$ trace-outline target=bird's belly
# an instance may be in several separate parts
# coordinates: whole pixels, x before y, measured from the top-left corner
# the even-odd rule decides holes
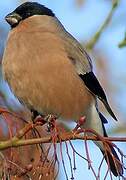
[[[61,73],[58,75],[54,73],[49,74],[48,72],[48,75],[43,73],[42,77],[41,78],[34,74],[35,73],[29,74],[31,73],[24,75],[26,74],[20,73],[23,75],[19,77],[17,73],[11,74],[11,77],[9,74],[9,77],[8,82],[13,92],[18,99],[24,104],[30,108],[34,109],[41,113],[45,115],[48,114],[54,114],[59,116],[62,117],[60,118],[77,120],[80,116],[85,116],[88,111],[88,109],[93,100],[93,98],[89,91],[86,88],[84,84],[76,75],[72,75],[68,73],[59,72]]]

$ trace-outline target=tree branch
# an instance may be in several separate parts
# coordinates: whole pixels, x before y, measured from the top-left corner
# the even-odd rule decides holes
[[[5,141],[1,141],[0,144],[0,150],[2,150],[12,147],[16,147],[29,145],[33,145],[43,143],[51,143],[52,141],[52,137],[51,135],[47,135],[47,136],[41,138],[25,139],[21,139],[25,134],[33,128],[39,124],[33,126],[33,124],[27,124],[23,129],[19,131],[17,135],[15,135],[12,139]],[[58,143],[62,141],[62,142],[70,140],[83,140],[87,139],[85,140],[101,141],[102,140],[98,137],[94,135],[95,136],[83,136],[79,134],[75,134],[71,132],[67,133],[65,132],[61,134],[60,135],[60,140],[57,136],[56,142]],[[126,137],[102,137],[105,139],[103,140],[109,142],[111,141],[126,142]]]
[[[125,34],[124,40],[119,43],[118,47],[121,48],[125,47],[126,45],[126,31]]]
[[[119,0],[114,0],[112,6],[112,7],[107,17],[99,29],[89,41],[86,45],[86,48],[90,50],[93,49],[96,43],[99,39],[101,35],[105,29],[108,25],[111,20],[114,13],[119,2]]]

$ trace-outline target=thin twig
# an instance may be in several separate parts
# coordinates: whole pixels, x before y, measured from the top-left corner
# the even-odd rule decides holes
[[[86,45],[86,48],[91,50],[92,49],[93,49],[96,43],[99,39],[101,35],[108,25],[111,20],[114,13],[118,4],[119,0],[114,0],[112,6],[112,7],[107,17],[99,29],[89,41]]]

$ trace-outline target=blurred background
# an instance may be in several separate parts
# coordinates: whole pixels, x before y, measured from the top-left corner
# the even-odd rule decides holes
[[[119,120],[118,122],[113,121],[101,105],[101,108],[109,122],[106,126],[110,136],[126,136],[126,70],[126,47],[120,48],[118,47],[119,43],[123,40],[126,29],[126,0],[120,0],[110,21],[108,25],[96,43],[93,49],[87,49],[92,59],[94,67],[94,71],[105,90],[107,94],[108,98],[113,109]],[[55,0],[35,0],[41,3],[52,9],[56,15],[68,31],[85,46],[88,44],[93,36],[99,29],[105,20],[111,10],[112,6],[112,0],[61,0],[63,1]],[[3,1],[0,1],[0,58],[2,59],[3,52],[7,38],[7,35],[10,28],[8,24],[5,22],[4,18],[7,14],[13,10],[21,3],[26,1],[16,0],[7,0]],[[1,74],[0,79],[0,107],[6,107],[12,110],[16,111],[23,108],[13,95],[9,89],[7,84],[3,80]],[[76,157],[77,170],[76,170],[74,175],[75,179],[80,180],[84,177],[87,180],[92,180],[94,175],[89,171],[86,163],[80,158]],[[101,153],[99,151],[95,145],[92,142],[88,142],[89,146],[90,152],[92,158],[93,166],[97,169],[102,157]],[[76,141],[72,143],[74,143],[76,150],[80,152],[81,155],[85,153],[83,142]],[[116,143],[122,150],[126,155],[126,144],[120,142]],[[69,164],[64,152],[64,158],[68,173],[69,178],[70,180],[70,171]],[[65,180],[65,175],[61,165],[59,177],[57,177],[61,180]],[[104,177],[106,168],[105,162],[101,173]],[[111,178],[108,176],[108,180]]]

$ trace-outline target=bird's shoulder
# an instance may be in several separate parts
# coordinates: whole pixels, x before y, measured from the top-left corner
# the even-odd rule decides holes
[[[58,33],[60,37],[63,41],[64,46],[68,57],[70,60],[74,65],[78,74],[84,74],[88,72],[92,71],[92,63],[91,59],[89,55],[86,51],[84,47],[80,44],[80,42],[76,39],[67,31],[66,30],[62,24],[57,20],[58,23],[57,23],[59,27],[59,31]]]

